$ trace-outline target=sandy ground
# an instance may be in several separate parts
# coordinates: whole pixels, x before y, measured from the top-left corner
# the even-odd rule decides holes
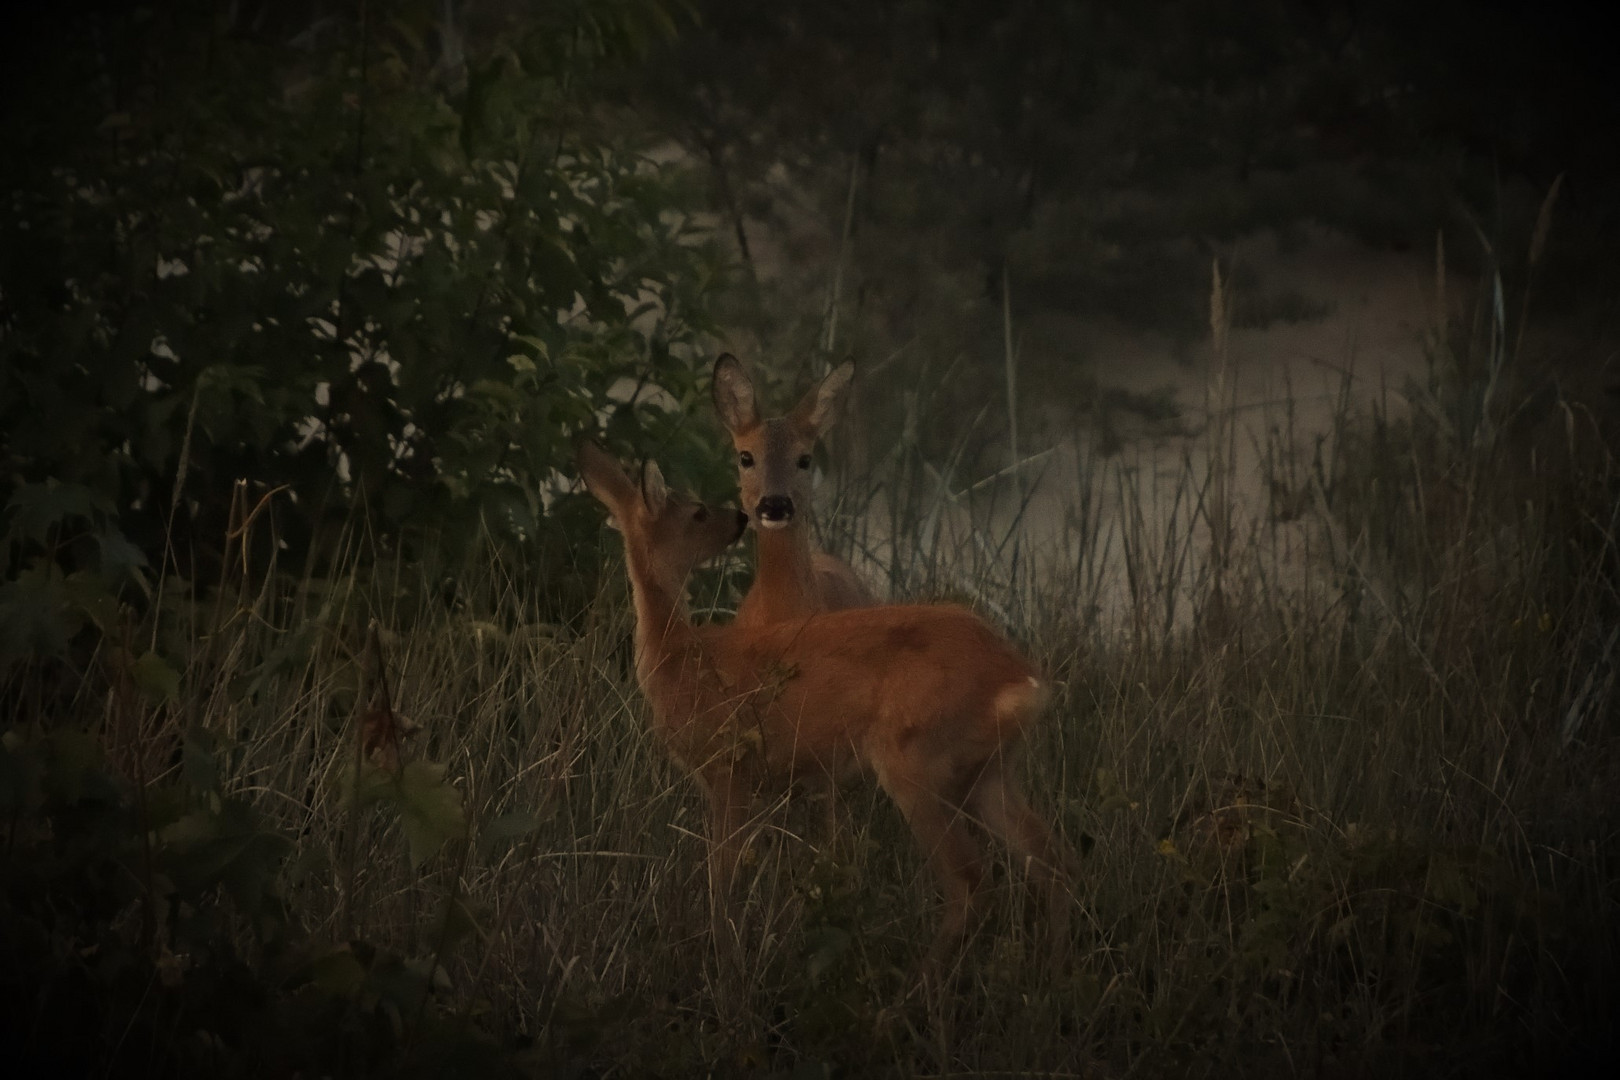
[[[1284,249],[1268,234],[1239,243],[1231,258],[1247,267],[1252,288],[1289,290],[1310,302],[1308,317],[1229,331],[1225,366],[1219,364],[1212,338],[1180,350],[1165,336],[1070,318],[1058,330],[1093,367],[1098,386],[1172,399],[1180,419],[1170,424],[1112,424],[1108,440],[1101,439],[1090,401],[1047,400],[1043,416],[1025,418],[1024,467],[1011,476],[955,494],[936,529],[952,568],[945,587],[991,600],[1001,590],[984,584],[1018,574],[1038,588],[1071,588],[1087,616],[1118,627],[1141,615],[1132,598],[1132,577],[1176,581],[1183,602],[1159,616],[1180,627],[1194,617],[1190,600],[1210,566],[1210,506],[1229,505],[1234,548],[1264,562],[1243,568],[1269,588],[1312,588],[1329,535],[1309,475],[1314,454],[1331,455],[1336,413],[1380,407],[1395,417],[1405,412],[1404,387],[1426,376],[1425,337],[1435,322],[1437,285],[1431,256],[1372,250],[1341,235],[1318,230]],[[867,557],[862,572],[881,581],[897,546],[917,539],[885,535],[881,508],[857,525]],[[1227,463],[1225,488],[1209,483],[1211,450]]]

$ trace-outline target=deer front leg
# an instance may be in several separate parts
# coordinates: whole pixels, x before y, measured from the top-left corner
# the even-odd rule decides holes
[[[708,865],[710,896],[711,927],[717,941],[721,940],[732,918],[732,888],[743,848],[743,832],[750,802],[749,794],[730,774],[716,778],[708,784],[709,808],[709,852]]]

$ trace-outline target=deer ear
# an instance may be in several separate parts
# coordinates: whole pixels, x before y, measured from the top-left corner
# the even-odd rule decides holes
[[[796,425],[813,436],[820,436],[829,428],[836,418],[852,384],[855,371],[854,362],[846,360],[831,371],[818,385],[807,392],[795,408],[791,416]]]
[[[588,492],[604,504],[614,518],[620,517],[636,496],[636,491],[617,460],[611,454],[591,440],[582,438],[576,442],[575,453],[577,465]]]
[[[641,484],[641,495],[650,513],[655,517],[663,512],[668,500],[668,492],[659,467],[656,462],[649,459],[644,465]]]
[[[727,352],[718,358],[713,369],[712,395],[716,410],[727,429],[734,434],[740,434],[758,425],[759,417],[754,386],[742,364]]]

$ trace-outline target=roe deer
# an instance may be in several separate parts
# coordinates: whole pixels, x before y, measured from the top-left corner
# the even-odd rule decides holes
[[[694,565],[717,554],[743,531],[742,518],[670,495],[655,465],[648,464],[638,489],[608,452],[587,441],[576,452],[587,490],[605,505],[622,531],[637,620],[635,648],[638,680],[652,708],[654,728],[673,758],[699,781],[710,801],[709,874],[716,928],[722,925],[751,801],[758,790],[812,771],[835,777],[868,770],[898,806],[942,885],[946,908],[929,957],[934,963],[948,954],[968,929],[982,875],[982,848],[968,827],[970,817],[1000,836],[1025,860],[1047,896],[1055,935],[1067,932],[1062,882],[1072,861],[1065,847],[1030,808],[1009,768],[1008,751],[1043,709],[1049,693],[1030,663],[975,614],[955,606],[892,606],[845,610],[758,626],[693,626],[683,600],[686,580]]]
[[[816,441],[829,427],[854,377],[854,364],[846,361],[832,371],[785,416],[762,420],[752,381],[736,357],[722,353],[713,368],[712,393],[716,409],[732,438],[737,455],[742,506],[757,528],[757,558],[755,578],[736,615],[738,625],[753,626],[824,611],[872,605],[877,601],[847,563],[815,547],[810,519],[812,450]]]

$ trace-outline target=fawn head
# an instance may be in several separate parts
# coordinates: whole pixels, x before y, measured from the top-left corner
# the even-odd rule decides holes
[[[717,412],[730,433],[737,455],[742,507],[759,528],[778,529],[789,527],[811,503],[812,450],[817,439],[830,427],[854,377],[854,364],[848,360],[834,369],[784,417],[761,419],[752,381],[739,361],[729,354],[721,354],[714,367],[712,392]]]
[[[639,484],[631,481],[615,457],[593,442],[581,441],[576,447],[576,461],[588,491],[608,509],[613,523],[624,533],[627,550],[632,549],[654,573],[656,581],[668,588],[678,588],[695,566],[721,553],[743,535],[748,517],[740,511],[709,506],[677,496],[668,490],[656,462],[645,463]]]

